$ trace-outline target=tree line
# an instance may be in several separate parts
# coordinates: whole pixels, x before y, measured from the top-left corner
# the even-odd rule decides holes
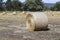
[[[0,0],[0,11],[38,11],[49,10],[56,11],[60,11],[60,2],[55,3],[55,5],[53,7],[49,8],[45,6],[44,7],[44,3],[41,1],[43,0],[24,0],[26,1],[22,3],[21,1],[17,0],[7,0],[6,2],[2,2],[5,0]]]

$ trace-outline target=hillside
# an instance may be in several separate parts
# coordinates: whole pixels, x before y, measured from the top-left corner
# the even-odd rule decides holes
[[[55,3],[45,3],[43,4],[49,8],[55,5],[53,4]]]

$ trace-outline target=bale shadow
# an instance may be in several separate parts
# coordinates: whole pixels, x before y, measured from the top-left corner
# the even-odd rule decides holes
[[[48,28],[46,29],[42,29],[38,30],[40,29],[37,30],[33,30],[36,31],[49,31],[51,29]]]

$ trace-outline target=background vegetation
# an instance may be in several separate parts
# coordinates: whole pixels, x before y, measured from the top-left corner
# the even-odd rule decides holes
[[[23,3],[18,0],[7,0],[6,2],[2,2],[5,0],[0,0],[0,11],[42,11],[49,10],[56,11],[60,11],[60,2],[55,3],[55,5],[50,8],[49,8],[46,6],[44,6],[44,2],[43,4],[42,0],[25,0],[25,2],[23,2]]]

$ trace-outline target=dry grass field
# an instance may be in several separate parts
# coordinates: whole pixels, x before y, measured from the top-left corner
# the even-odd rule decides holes
[[[25,14],[21,14],[22,13],[18,12],[19,14],[15,15],[14,16],[12,12],[8,12],[8,14],[2,15],[2,12],[0,15],[0,40],[59,40],[60,36],[60,12],[58,11],[59,12],[53,11],[55,12],[49,11],[45,11],[47,12],[42,12],[44,13],[48,16],[49,22],[48,26],[49,30],[43,31],[38,31],[30,32],[26,31],[24,27],[26,27],[25,18]],[[40,12],[39,11],[39,13],[40,13]]]

